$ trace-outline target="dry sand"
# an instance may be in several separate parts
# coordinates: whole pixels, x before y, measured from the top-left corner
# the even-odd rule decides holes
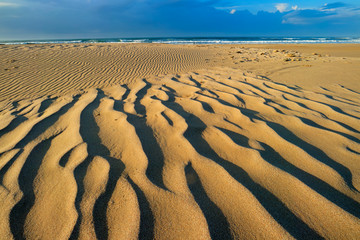
[[[360,233],[360,45],[328,45],[222,46],[218,45],[182,46],[147,44],[87,44],[69,45],[50,45],[0,46],[0,239],[221,239],[359,239]]]

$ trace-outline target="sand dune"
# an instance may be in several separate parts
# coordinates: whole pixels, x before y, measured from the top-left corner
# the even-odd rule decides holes
[[[225,56],[212,57],[213,63],[206,64],[206,55],[216,54],[214,50],[202,52],[193,47],[188,47],[183,65],[172,62],[165,68],[160,60],[144,67],[141,61],[123,82],[112,82],[104,72],[94,74],[89,69],[89,76],[105,76],[99,80],[88,82],[78,71],[73,80],[65,80],[62,86],[54,87],[51,80],[30,81],[29,85],[11,89],[2,86],[2,93],[21,99],[4,101],[0,113],[0,234],[5,239],[74,239],[319,239],[356,239],[360,234],[360,94],[357,90],[337,84],[317,91],[273,81],[232,65],[215,67],[211,65]],[[37,84],[43,91],[36,88],[27,93],[30,83]],[[68,60],[53,59],[66,65]],[[158,77],[156,71],[152,64],[160,67]],[[42,79],[57,77],[42,74]],[[28,76],[35,77],[35,69]],[[180,46],[174,56],[181,53]],[[1,81],[13,78],[9,75]],[[64,66],[57,62],[57,68]]]

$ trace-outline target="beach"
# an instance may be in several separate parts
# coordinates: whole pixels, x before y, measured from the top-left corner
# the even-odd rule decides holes
[[[248,45],[230,44],[174,45],[151,43],[72,43],[68,44],[46,44],[0,45],[0,235],[4,239],[311,239],[357,239],[360,234],[360,44],[298,44]]]

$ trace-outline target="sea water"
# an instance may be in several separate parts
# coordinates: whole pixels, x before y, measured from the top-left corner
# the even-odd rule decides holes
[[[124,38],[84,39],[66,39],[44,40],[27,40],[5,41],[0,41],[0,44],[10,45],[11,44],[37,44],[74,43],[152,43],[175,44],[299,44],[336,43],[360,43],[360,38],[348,37],[349,38],[326,37],[183,37],[185,38],[177,37],[170,37],[168,38]]]

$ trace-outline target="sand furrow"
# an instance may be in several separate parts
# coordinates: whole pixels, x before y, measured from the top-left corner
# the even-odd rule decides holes
[[[360,234],[360,170],[358,162],[360,155],[360,95],[356,89],[340,85],[311,89],[287,85],[249,71],[226,67],[206,65],[205,60],[215,52],[202,50],[195,46],[167,48],[155,45],[116,44],[70,45],[3,46],[0,59],[8,70],[0,70],[0,196],[0,235],[7,239],[81,239],[356,239]],[[241,49],[251,55],[259,57],[255,50]],[[225,62],[234,49],[220,56]]]

